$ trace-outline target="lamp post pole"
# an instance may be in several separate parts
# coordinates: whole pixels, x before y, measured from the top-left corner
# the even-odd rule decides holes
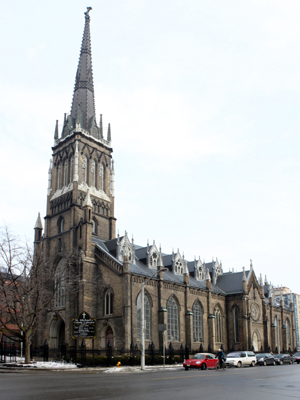
[[[141,370],[145,370],[145,327],[144,298],[145,287],[146,283],[158,273],[167,270],[167,268],[160,268],[159,270],[155,271],[155,273],[148,278],[142,285],[141,294],[142,298],[141,305],[141,344],[142,348],[141,355]]]

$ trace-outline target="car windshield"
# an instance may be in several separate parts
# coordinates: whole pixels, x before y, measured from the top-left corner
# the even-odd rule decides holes
[[[261,354],[256,354],[257,357],[261,358],[270,357],[270,354],[266,353],[259,353]]]
[[[192,359],[204,359],[205,358],[205,354],[197,354],[193,356]]]
[[[299,357],[300,356],[300,352],[296,352],[294,355],[294,356],[298,356]]]
[[[276,358],[282,358],[286,355],[278,354],[274,354],[273,357]]]
[[[241,356],[241,353],[239,352],[232,352],[234,353],[229,353],[227,356],[227,358],[236,358]]]

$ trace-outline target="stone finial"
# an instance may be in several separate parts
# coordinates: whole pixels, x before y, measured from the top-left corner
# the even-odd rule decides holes
[[[111,127],[109,122],[108,126],[107,139],[108,142],[111,142]]]
[[[268,285],[268,282],[266,274],[265,276],[265,280],[264,284],[267,285]]]
[[[207,267],[206,272],[206,281],[211,281],[210,272],[209,274],[209,270]]]
[[[103,139],[103,127],[102,118],[102,114],[100,114],[99,133],[100,139]]]
[[[259,284],[261,286],[263,286],[263,282],[262,273],[260,273]]]
[[[241,280],[246,281],[247,280],[246,276],[245,267],[243,267],[243,279]]]
[[[43,229],[41,218],[40,213],[39,211],[38,215],[35,225],[34,229]]]
[[[55,143],[58,139],[58,120],[56,120],[55,130],[54,139]]]
[[[250,268],[252,271],[253,267],[252,258],[251,260],[250,258]]]

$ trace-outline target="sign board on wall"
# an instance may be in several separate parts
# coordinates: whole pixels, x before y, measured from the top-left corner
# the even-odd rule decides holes
[[[82,312],[76,320],[75,317],[72,321],[72,337],[75,339],[95,339],[96,337],[96,319],[92,318],[91,318],[89,314],[85,312]]]

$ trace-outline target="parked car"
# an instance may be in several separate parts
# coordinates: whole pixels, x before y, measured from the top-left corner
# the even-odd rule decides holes
[[[273,356],[277,364],[281,365],[285,363],[292,364],[294,363],[293,357],[288,354],[274,354]]]
[[[243,366],[248,365],[252,367],[256,364],[257,360],[255,354],[251,351],[241,351],[237,352],[234,352],[227,354],[226,358],[226,362],[227,366],[233,366],[238,367],[238,368]]]
[[[183,366],[187,371],[189,368],[199,368],[203,370],[205,370],[208,368],[215,368],[216,364],[218,363],[218,359],[217,358],[216,359],[214,354],[208,353],[198,353],[189,359],[185,360],[184,359]]]
[[[298,365],[300,362],[300,352],[296,352],[296,353],[292,356],[295,363],[296,361]]]
[[[276,362],[274,356],[269,353],[259,353],[261,354],[256,354],[257,362],[257,364],[266,366],[267,365],[276,365]]]

